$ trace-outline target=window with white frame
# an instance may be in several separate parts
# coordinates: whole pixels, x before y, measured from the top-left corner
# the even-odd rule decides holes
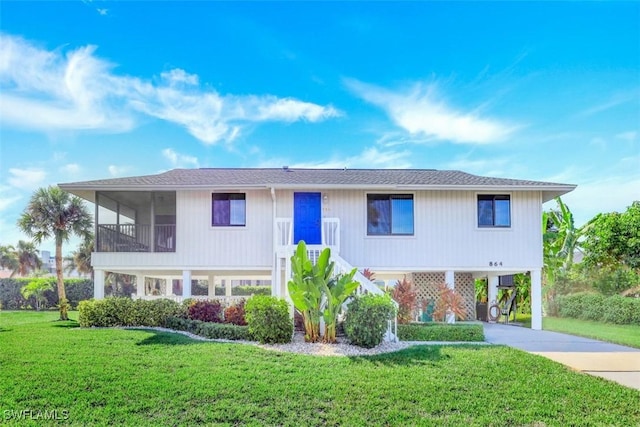
[[[246,226],[246,198],[245,193],[212,193],[212,226]]]

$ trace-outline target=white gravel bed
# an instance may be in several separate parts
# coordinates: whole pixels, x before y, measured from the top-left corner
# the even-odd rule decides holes
[[[184,331],[180,331],[158,327],[126,327],[123,329],[142,329],[181,334],[198,341],[218,342],[244,344],[253,345],[268,350],[319,356],[359,356],[374,355],[399,351],[415,345],[487,345],[487,342],[433,342],[413,341],[383,342],[374,348],[368,349],[348,344],[346,338],[338,337],[336,344],[313,343],[305,343],[303,333],[295,333],[292,342],[285,344],[260,344],[254,341],[215,339],[209,339]]]

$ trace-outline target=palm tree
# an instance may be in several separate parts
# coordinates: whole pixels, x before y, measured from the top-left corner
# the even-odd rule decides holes
[[[80,274],[86,276],[93,276],[93,269],[91,263],[91,254],[94,249],[93,237],[91,236],[80,244],[76,250],[72,252],[69,256],[65,257],[65,262],[66,264],[65,271],[69,273],[75,270]]]
[[[18,268],[18,262],[15,249],[12,245],[0,245],[0,268],[5,269],[12,271],[11,277],[14,275]]]
[[[56,262],[57,287],[60,311],[60,320],[68,320],[67,310],[68,304],[64,287],[62,261],[62,244],[68,241],[71,235],[76,235],[86,240],[91,234],[93,221],[87,209],[80,198],[73,196],[57,187],[51,186],[47,188],[40,188],[33,194],[18,222],[19,228],[37,244],[48,238],[54,238],[56,250],[55,258]]]
[[[20,240],[16,248],[17,268],[14,272],[23,277],[28,275],[31,271],[37,271],[43,265],[38,255],[39,252],[33,242],[27,242]]]

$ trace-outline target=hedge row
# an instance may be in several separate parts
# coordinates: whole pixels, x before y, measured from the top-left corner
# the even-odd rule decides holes
[[[181,304],[169,299],[145,300],[136,300],[120,297],[113,297],[97,300],[82,301],[79,305],[79,323],[81,327],[147,326],[161,326],[186,331],[209,338],[240,340],[254,339],[262,343],[284,343],[292,341],[293,323],[289,315],[289,306],[284,300],[268,296],[255,296],[246,303],[246,318],[248,326],[208,322],[189,318],[190,308],[201,305],[199,301],[187,300]]]
[[[398,336],[401,341],[447,341],[445,342],[460,341],[479,342],[484,341],[484,332],[482,324],[463,324],[459,323],[455,324],[427,323],[413,323],[409,324],[398,324]]]
[[[30,282],[33,278],[6,278],[0,280],[0,307],[7,310],[26,309],[30,309],[35,307],[35,299],[32,297],[26,300],[21,294],[20,290]],[[77,307],[80,301],[91,299],[93,296],[93,281],[89,279],[64,279],[66,295],[73,309]],[[45,300],[43,308],[49,308],[56,307],[58,303],[57,284],[55,277],[46,277],[45,279],[49,281],[52,289],[44,293]]]
[[[640,298],[625,297],[618,295],[607,297],[599,294],[587,293],[579,293],[575,294],[559,296],[557,300],[559,316],[587,320],[618,324],[633,324],[640,325]]]
[[[98,300],[81,301],[78,305],[80,326],[85,327],[142,326],[165,326],[166,319],[173,317],[186,317],[186,305],[167,299],[147,300],[134,300],[122,297],[111,297]]]
[[[189,332],[206,338],[213,339],[244,340],[251,340],[247,326],[243,326],[228,324],[205,322],[197,320],[193,320],[176,317],[168,317],[164,323],[164,327],[176,330]]]

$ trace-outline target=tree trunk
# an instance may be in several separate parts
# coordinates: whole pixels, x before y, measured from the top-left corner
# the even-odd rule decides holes
[[[56,254],[55,259],[56,265],[57,289],[59,300],[60,316],[60,320],[68,320],[68,313],[67,315],[68,303],[66,297],[65,289],[64,285],[62,263],[62,242],[60,238],[56,238]]]

